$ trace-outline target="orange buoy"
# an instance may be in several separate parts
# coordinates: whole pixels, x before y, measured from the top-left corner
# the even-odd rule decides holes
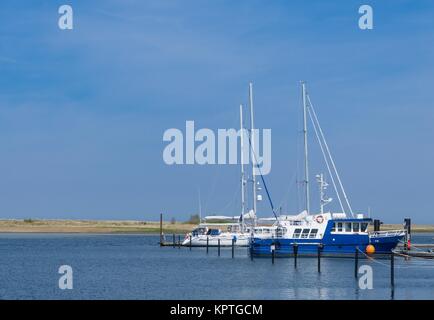
[[[369,244],[366,248],[366,250],[365,248],[367,254],[374,254],[375,252],[375,247],[373,245]]]

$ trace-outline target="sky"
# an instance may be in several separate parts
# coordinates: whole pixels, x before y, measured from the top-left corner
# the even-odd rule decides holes
[[[171,127],[185,131],[185,122],[193,119],[197,128],[239,128],[238,105],[248,101],[248,82],[254,82],[255,127],[272,129],[272,169],[266,180],[273,202],[286,213],[297,214],[303,207],[300,185],[301,173],[301,108],[300,79],[305,81],[354,211],[367,214],[386,222],[401,223],[405,217],[411,217],[414,223],[434,223],[433,195],[434,131],[434,3],[428,0],[360,1],[199,0],[83,1],[5,1],[0,6],[0,218],[136,219],[156,220],[161,212],[168,219],[184,220],[198,212],[199,196],[203,215],[215,214],[236,215],[240,212],[240,168],[236,165],[166,165],[163,160],[163,133]],[[371,31],[358,29],[359,7],[367,3],[373,7],[374,27]],[[310,133],[309,147],[312,176],[325,170],[318,147]],[[73,30],[60,30],[58,7],[67,3],[73,7]],[[270,208],[265,197],[258,207],[259,216],[271,216]],[[317,185],[311,182],[313,210],[318,210]],[[336,199],[326,209],[340,211]],[[336,198],[329,187],[329,196]]]

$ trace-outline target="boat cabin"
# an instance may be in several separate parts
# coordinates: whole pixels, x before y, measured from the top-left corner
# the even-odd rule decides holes
[[[192,232],[192,236],[204,235],[207,234],[208,230],[208,228],[206,227],[197,227],[199,228],[195,228]]]

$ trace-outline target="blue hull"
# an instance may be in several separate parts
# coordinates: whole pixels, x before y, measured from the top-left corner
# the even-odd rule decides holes
[[[319,246],[321,245],[321,256],[349,256],[353,257],[357,247],[360,251],[365,252],[365,248],[370,244],[374,246],[375,250],[375,255],[379,255],[390,254],[404,236],[382,237],[376,238],[373,240],[366,236],[343,236],[345,238],[335,237],[334,241],[328,241],[326,236],[319,244],[318,239],[267,239],[253,238],[250,244],[250,253],[254,256],[271,256],[271,247],[274,243],[275,249],[275,254],[277,257],[282,256],[293,256],[296,249],[298,255],[310,256],[317,255]]]

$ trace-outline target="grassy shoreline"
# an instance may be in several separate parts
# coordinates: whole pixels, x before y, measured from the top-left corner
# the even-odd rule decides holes
[[[126,220],[122,221],[108,220],[33,220],[27,219],[25,220],[0,220],[0,233],[92,233],[99,234],[116,233],[139,234],[159,234],[160,226],[158,221],[140,221]],[[176,223],[163,222],[163,230],[165,234],[183,234],[192,230],[195,226],[194,224],[174,222]]]
[[[35,220],[28,219],[22,220],[12,220],[0,220],[0,233],[93,233],[97,234],[110,233],[149,234],[159,234],[159,221],[146,221],[124,220],[120,221],[114,220]],[[189,232],[196,226],[195,224],[178,222],[173,223],[167,222],[163,222],[163,230],[165,234],[183,234]],[[425,233],[434,232],[434,225],[418,225],[416,224],[412,226],[412,232],[418,232]],[[402,224],[383,224],[380,230],[391,230],[402,229]]]

